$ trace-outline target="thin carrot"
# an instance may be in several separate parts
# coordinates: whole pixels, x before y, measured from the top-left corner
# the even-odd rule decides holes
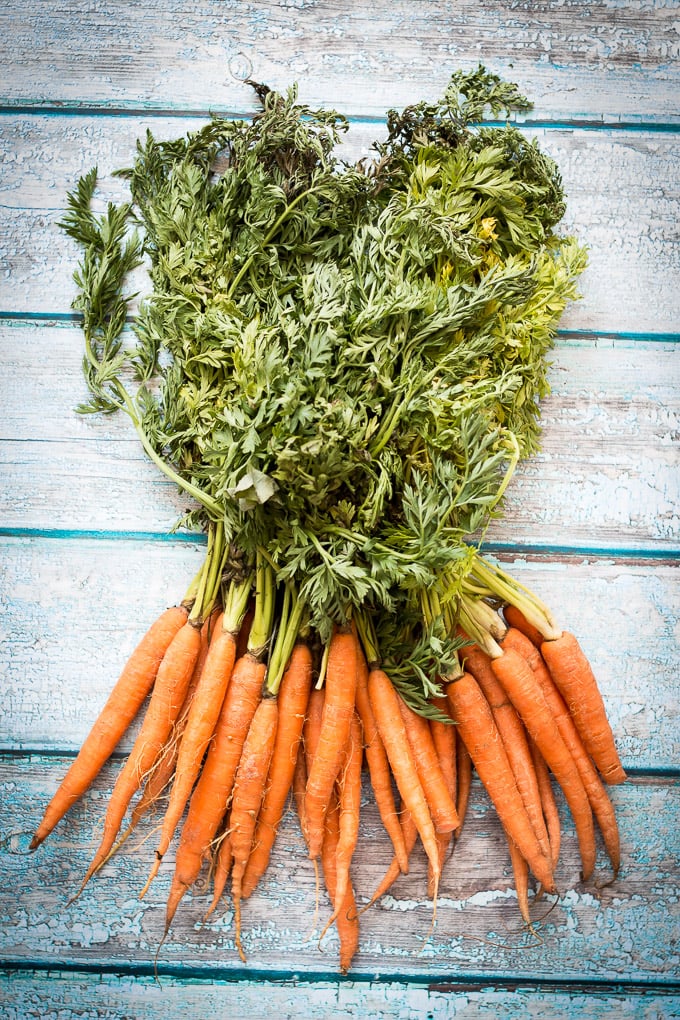
[[[358,841],[361,797],[361,777],[363,758],[363,737],[360,719],[355,711],[352,720],[345,759],[337,782],[339,811],[339,825],[338,842],[336,850],[336,883],[333,899],[334,908],[326,927],[330,927],[337,919],[345,901],[347,891],[350,886],[350,869],[352,858]]]
[[[218,843],[214,854],[213,897],[210,905],[204,916],[205,921],[214,911],[224,891],[233,863],[233,856],[229,825],[227,816],[224,832]]]
[[[507,645],[500,656],[492,660],[492,667],[550,768],[563,791],[572,814],[578,838],[581,857],[583,879],[587,880],[592,874],[595,865],[596,847],[592,811],[581,779],[573,759],[560,734],[556,722],[534,673],[524,658],[512,647]]]
[[[505,641],[511,640],[518,652],[524,655],[538,680],[549,707],[555,719],[560,733],[576,765],[593,812],[602,834],[604,844],[611,862],[615,878],[620,868],[620,837],[614,808],[597,771],[585,748],[572,717],[546,666],[539,649],[535,648],[520,632],[509,631]]]
[[[399,698],[399,707],[410,744],[413,757],[421,784],[427,800],[431,816],[437,832],[452,832],[457,826],[459,821],[454,800],[451,796],[440,765],[428,720],[411,709],[402,698]]]
[[[310,857],[314,859],[320,855],[323,838],[323,820],[342,762],[349,737],[355,702],[357,679],[357,648],[354,634],[349,630],[336,629],[331,637],[325,681],[325,698],[317,751],[308,774],[306,797],[306,808]]]
[[[525,859],[512,839],[508,835],[507,840],[515,884],[515,887],[520,913],[527,926],[531,927],[531,921],[528,894],[529,867]]]
[[[176,606],[168,609],[154,622],[130,656],[118,680],[80,750],[46,809],[43,818],[30,843],[30,850],[36,849],[50,833],[71,807],[90,786],[136,716],[153,685],[163,658],[174,637],[187,620],[188,612],[186,606]]]
[[[324,835],[321,852],[321,859],[326,887],[332,903],[337,900],[337,856],[340,837],[340,811],[336,792],[334,791],[324,819]],[[358,948],[359,938],[359,927],[358,914],[354,892],[350,881],[347,886],[337,917],[337,927],[340,943],[339,958],[341,973],[347,973]]]
[[[536,647],[540,648],[544,638],[540,631],[532,624],[528,621],[520,609],[510,603],[503,607],[503,615],[509,626],[514,628],[524,634]]]
[[[504,745],[520,793],[542,851],[546,857],[550,859],[550,847],[536,774],[525,727],[502,685],[493,671],[491,658],[479,646],[471,645],[465,647],[462,653],[465,660],[465,667],[475,677],[489,704]]]
[[[495,807],[502,825],[523,855],[536,878],[550,891],[554,891],[554,882],[551,867],[540,847],[517,786],[504,746],[487,700],[473,675],[465,672],[461,678],[448,684],[447,693],[458,734],[465,744],[480,777]]]
[[[456,804],[460,822],[453,836],[456,841],[460,838],[468,807],[471,788],[472,774],[472,763],[469,752],[461,738],[456,740],[457,792]]]
[[[157,874],[186,806],[214,731],[234,667],[237,635],[243,611],[239,604],[238,611],[223,614],[210,643],[205,662],[191,703],[178,750],[174,780],[155,852],[155,860],[144,891]]]
[[[176,855],[175,868],[166,910],[166,931],[168,930],[180,901],[199,875],[203,862],[227,809],[244,742],[252,719],[262,696],[262,687],[266,667],[260,659],[248,651],[236,663],[206,760],[190,800]]]
[[[157,758],[171,731],[185,698],[199,652],[201,639],[200,629],[189,619],[177,632],[169,646],[159,668],[157,677],[143,723],[131,752],[116,781],[109,802],[104,822],[104,832],[101,842],[82,883],[81,890],[106,859],[114,843],[129,803]]]
[[[441,872],[436,834],[429,807],[418,773],[400,708],[401,699],[387,674],[375,666],[369,673],[369,696],[376,721],[400,794],[405,806],[412,816],[433,871],[433,883],[435,904]]]
[[[385,874],[373,893],[369,901],[361,908],[360,913],[368,909],[379,899],[384,895],[403,872],[395,853]],[[418,837],[418,831],[409,811],[404,808],[402,803],[402,808],[399,815],[406,851],[409,858],[414,848]],[[428,886],[428,895],[432,896],[434,886]],[[432,883],[434,880],[434,872],[432,872]]]
[[[307,643],[299,642],[294,647],[288,667],[283,677],[278,693],[279,717],[275,743],[263,802],[257,822],[251,853],[243,876],[241,892],[242,899],[250,896],[267,867],[288,796],[291,788],[309,700],[312,678],[312,655]]]
[[[250,854],[258,815],[263,801],[265,786],[274,748],[278,719],[278,703],[275,697],[265,696],[256,709],[245,740],[235,779],[230,814],[231,853],[233,857],[232,878],[232,894],[235,916],[235,942],[242,962],[246,962],[241,940],[241,883]]]
[[[553,871],[556,870],[561,847],[561,826],[559,814],[548,768],[544,759],[534,741],[529,737],[529,741],[540,793],[543,813],[548,834],[550,850],[550,858],[552,862]]]
[[[356,708],[362,723],[364,739],[364,749],[374,796],[383,824],[390,838],[402,872],[406,873],[408,869],[408,855],[404,841],[403,831],[397,813],[388,758],[377,727],[368,692],[368,665],[362,648],[357,644],[358,667],[356,697]]]
[[[544,641],[541,646],[541,653],[554,681],[564,698],[585,746],[605,781],[611,785],[622,783],[627,778],[618,755],[611,727],[607,718],[605,706],[591,667],[577,640],[571,633],[564,631],[560,637],[551,641]]]
[[[203,624],[201,630],[201,646],[183,706],[174,725],[170,736],[149,774],[140,797],[131,812],[129,824],[111,852],[115,852],[130,836],[146,813],[161,797],[172,780],[175,770],[180,740],[184,729],[195,690],[202,672],[209,646],[211,633],[220,611],[215,611]]]
[[[429,723],[433,741],[446,787],[453,803],[456,804],[457,793],[456,726],[432,718]],[[453,840],[453,831],[447,832],[437,832],[437,840],[440,851],[440,866],[443,867],[447,852]],[[443,714],[448,715],[448,700],[444,695],[433,699],[433,703]],[[433,876],[429,868],[428,883],[428,894],[432,895]]]

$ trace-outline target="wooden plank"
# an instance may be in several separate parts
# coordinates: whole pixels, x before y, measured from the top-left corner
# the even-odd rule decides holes
[[[75,750],[80,746],[128,655],[154,618],[167,605],[179,601],[201,561],[202,548],[189,543],[67,539],[0,539],[0,603],[3,609],[0,648],[0,748]],[[624,762],[628,768],[661,768],[678,761],[677,622],[680,610],[676,563],[627,562],[602,558],[562,559],[555,557],[503,558],[506,569],[552,607],[562,626],[577,633],[596,673]]]
[[[81,0],[63,5],[50,0],[29,11],[10,1],[0,13],[0,57],[13,73],[4,77],[2,103],[97,105],[159,109],[252,108],[251,98],[240,81],[248,75],[280,89],[299,79],[311,104],[337,104],[339,99],[350,113],[382,115],[389,106],[401,106],[419,96],[435,97],[455,67],[472,68],[480,61],[519,83],[535,99],[537,117],[678,121],[676,97],[678,84],[676,11],[663,0],[634,4],[621,0],[579,0],[560,6],[545,0],[517,5],[507,0],[490,5],[463,0],[453,5],[445,0],[414,4],[404,0],[380,0],[370,5],[324,0],[313,3],[269,3],[264,0],[207,0],[198,6],[178,1],[132,7],[123,0],[108,3],[103,11]]]
[[[541,452],[519,467],[508,492],[504,518],[490,527],[487,541],[583,547],[678,549],[680,534],[676,495],[680,488],[680,472],[673,438],[680,430],[680,346],[651,343],[607,344],[591,338],[578,344],[559,344],[553,356],[552,393],[542,405],[543,436]],[[0,323],[0,384],[4,413],[4,432],[0,444],[5,496],[0,498],[0,524],[5,527],[168,532],[190,503],[144,454],[130,423],[124,416],[81,416],[72,409],[88,397],[81,370],[82,335],[76,327]],[[59,371],[45,371],[50,364],[59,365]]]
[[[680,315],[679,261],[674,226],[680,216],[680,136],[639,132],[537,129],[528,132],[559,163],[569,203],[564,228],[589,246],[589,265],[581,280],[582,299],[570,306],[562,322],[566,329],[635,332],[677,332]],[[61,117],[12,114],[4,117],[0,145],[4,174],[0,187],[0,264],[0,312],[59,314],[68,313],[75,291],[71,276],[79,258],[76,246],[56,226],[65,208],[66,195],[80,175],[97,165],[103,185],[101,200],[124,196],[124,183],[110,179],[110,172],[133,162],[136,141],[149,127],[158,138],[178,137],[204,122],[198,118]],[[373,139],[385,133],[382,126],[354,123],[341,149],[344,158],[353,159],[368,153]],[[146,288],[141,274],[131,289]]]
[[[475,782],[463,834],[444,870],[437,910],[437,925],[430,934],[432,905],[426,898],[426,864],[420,850],[413,855],[411,869],[375,907],[360,916],[360,947],[352,972],[377,979],[425,979],[432,985],[482,979],[531,981],[548,974],[561,982],[672,982],[678,977],[678,953],[673,941],[676,886],[672,862],[680,851],[677,818],[680,802],[680,780],[637,778],[611,790],[622,835],[622,870],[615,884],[598,884],[608,876],[605,858],[600,859],[596,883],[580,883],[578,853],[570,818],[562,803],[563,845],[557,873],[560,898],[533,905],[536,934],[522,932],[503,833],[483,790]],[[27,840],[67,763],[39,757],[0,760],[0,794],[5,833],[1,854],[4,873],[12,878],[0,888],[0,949],[5,967],[34,965],[58,968],[136,967],[151,976],[162,933],[165,903],[173,864],[170,850],[158,877],[142,901],[137,898],[153,859],[153,839],[113,858],[70,906],[66,903],[78,887],[94,848],[114,771],[109,769],[37,852],[26,857]],[[318,941],[329,907],[323,892],[315,919],[315,878],[296,822],[291,813],[284,818],[265,879],[243,908],[244,965],[234,950],[232,906],[228,898],[212,920],[201,921],[211,893],[204,880],[182,901],[169,936],[158,953],[158,971],[215,978],[305,974],[324,981],[337,973],[337,942],[334,930]],[[362,830],[353,876],[359,904],[367,901],[391,856],[372,798],[367,790],[362,800]],[[137,844],[155,822],[151,819],[141,828]]]
[[[47,974],[38,971],[10,972],[0,976],[0,995],[3,999],[6,1020],[41,1020],[54,1014],[61,1020],[115,1020],[143,1016],[148,1020],[183,1020],[188,1016],[209,1020],[222,1020],[226,1015],[234,1020],[260,1020],[273,1015],[283,1020],[344,1020],[348,1017],[397,1017],[401,1020],[454,1017],[458,1020],[486,1020],[490,1017],[502,1017],[506,1020],[561,1020],[568,1016],[587,1016],[589,1020],[637,1020],[642,1016],[659,1019],[680,1015],[680,996],[673,991],[583,988],[547,988],[541,985],[516,986],[454,984],[442,987],[405,982],[357,981],[314,981],[313,987],[298,978],[278,982],[263,975],[251,981],[186,980],[165,975],[159,984],[151,978],[109,974],[72,974],[51,970]]]

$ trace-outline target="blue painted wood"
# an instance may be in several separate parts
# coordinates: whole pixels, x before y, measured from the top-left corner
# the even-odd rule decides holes
[[[51,324],[75,333],[69,308],[74,251],[55,228],[67,187],[95,162],[107,171],[125,163],[146,124],[172,135],[213,109],[249,115],[254,107],[245,72],[280,88],[299,77],[304,101],[339,107],[351,119],[350,153],[359,153],[381,124],[387,107],[438,94],[452,66],[474,66],[480,57],[536,99],[531,130],[565,168],[571,221],[593,248],[583,299],[565,318],[556,365],[559,376],[544,450],[519,479],[510,522],[493,530],[493,548],[518,576],[541,590],[591,654],[633,780],[612,793],[621,820],[625,863],[616,885],[581,887],[573,832],[566,812],[559,904],[539,922],[542,941],[517,949],[519,931],[510,871],[497,821],[476,784],[466,834],[446,872],[436,931],[424,945],[430,917],[423,860],[365,920],[356,970],[348,982],[336,979],[334,934],[319,952],[311,932],[315,884],[292,817],[286,819],[271,871],[247,910],[247,966],[236,959],[229,911],[200,926],[201,891],[188,899],[160,959],[164,992],[153,981],[167,871],[142,904],[136,897],[149,865],[143,849],[112,862],[72,909],[64,905],[88,859],[117,764],[111,763],[86,799],[34,858],[25,857],[27,837],[46,799],[110,686],[111,670],[148,622],[149,603],[175,600],[202,554],[200,543],[159,537],[177,508],[176,500],[144,464],[116,423],[84,428],[70,415],[78,364],[64,360],[63,332],[42,378],[8,357],[7,333],[0,341],[4,502],[0,501],[0,739],[7,752],[0,760],[0,1000],[7,1017],[257,1016],[263,1002],[282,1017],[374,1016],[663,1018],[680,1015],[680,968],[677,954],[678,842],[678,629],[677,340],[680,334],[678,216],[677,10],[663,1],[577,0],[569,5],[388,0],[367,5],[253,0],[170,0],[153,5],[45,2],[29,10],[10,1],[0,10],[0,153],[0,317],[15,316],[36,346],[57,340]],[[366,896],[383,868],[380,826],[368,792],[356,886]],[[106,492],[128,507],[114,525],[100,510]]]

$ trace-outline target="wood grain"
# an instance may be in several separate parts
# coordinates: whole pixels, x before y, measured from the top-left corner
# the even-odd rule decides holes
[[[536,129],[526,132],[556,159],[562,175],[568,204],[562,231],[572,233],[589,246],[589,265],[581,280],[582,298],[568,309],[563,320],[563,328],[646,333],[677,332],[680,319],[680,259],[674,227],[680,216],[680,136],[610,131],[595,132],[573,129]],[[110,178],[112,171],[133,162],[136,143],[149,127],[157,138],[176,138],[206,122],[198,118],[168,118],[25,116],[15,114],[4,116],[0,144],[3,177],[0,186],[0,311],[27,314],[67,314],[75,293],[72,277],[79,254],[75,244],[57,227],[65,208],[67,194],[81,175],[97,165],[102,186],[98,207],[107,199],[119,200],[126,195],[123,183]],[[373,140],[384,134],[384,127],[354,123],[339,150],[347,160],[368,154]],[[145,290],[146,284],[140,271],[129,288]]]
[[[532,912],[540,938],[521,931],[507,850],[495,813],[476,781],[463,834],[443,873],[434,932],[429,936],[432,906],[425,897],[426,861],[420,851],[413,855],[411,869],[374,908],[360,916],[361,941],[352,972],[384,979],[390,975],[427,977],[428,983],[510,978],[529,980],[539,974],[559,973],[562,980],[623,982],[668,977],[679,965],[667,897],[678,893],[668,872],[680,847],[676,821],[680,803],[680,781],[636,779],[612,790],[622,835],[623,861],[620,877],[613,885],[580,884],[577,846],[570,817],[560,800],[564,838],[558,873],[559,900],[534,904]],[[13,880],[0,888],[0,950],[6,966],[51,961],[58,946],[59,960],[71,967],[125,964],[131,957],[150,975],[163,927],[164,905],[172,870],[172,849],[143,902],[137,898],[154,854],[149,843],[113,858],[72,905],[66,906],[92,854],[114,770],[108,770],[38,851],[27,857],[21,851],[66,763],[39,757],[0,760],[0,793],[4,833],[1,863]],[[337,940],[332,930],[318,947],[318,936],[329,908],[324,894],[320,897],[318,918],[314,920],[315,880],[295,818],[285,816],[264,881],[243,909],[243,940],[248,963],[243,968],[234,949],[232,911],[228,898],[211,920],[200,923],[210,897],[205,881],[183,900],[171,931],[158,956],[159,971],[201,973],[220,979],[233,972],[330,975],[337,971]],[[353,870],[359,903],[366,901],[389,861],[388,843],[369,792],[362,799],[361,866]],[[606,861],[602,854],[597,873],[598,883],[608,879]],[[140,840],[153,824],[151,818],[140,831]],[[17,904],[15,886],[25,889]],[[653,832],[644,819],[654,816]]]
[[[569,4],[476,0],[426,0],[415,5],[407,0],[340,3],[336,0],[285,0],[205,0],[200,5],[181,0],[135,6],[116,0],[101,8],[81,0],[59,3],[49,0],[29,10],[12,0],[0,11],[0,60],[13,68],[2,85],[2,102],[14,103],[154,109],[252,109],[252,97],[241,81],[249,75],[278,89],[299,81],[310,104],[343,105],[347,113],[380,117],[389,106],[403,106],[416,96],[434,99],[456,67],[474,68],[480,60],[519,83],[535,102],[538,118],[609,120],[679,120],[676,99],[679,78],[677,20],[674,5],[658,0],[632,4],[623,0],[573,0]]]
[[[564,988],[514,980],[506,987],[499,983],[464,983],[455,975],[451,982],[439,985],[402,980],[398,983],[368,978],[364,981],[317,979],[312,984],[299,975],[278,981],[269,975],[259,975],[255,981],[193,978],[189,981],[165,974],[159,983],[152,978],[113,974],[68,973],[52,969],[47,973],[39,971],[0,972],[0,994],[5,1000],[6,1020],[41,1020],[52,1015],[89,1020],[114,1020],[144,1016],[146,1020],[185,1020],[187,1015],[205,1020],[264,1020],[273,1014],[283,1020],[344,1020],[348,1017],[397,1017],[401,1020],[454,1017],[458,1020],[487,1020],[491,1017],[502,1017],[506,1020],[561,1020],[570,1015],[596,1020],[638,1020],[642,1015],[654,1020],[664,1020],[680,1014],[680,997],[674,991],[655,988],[636,991],[617,986],[606,988],[580,985]]]

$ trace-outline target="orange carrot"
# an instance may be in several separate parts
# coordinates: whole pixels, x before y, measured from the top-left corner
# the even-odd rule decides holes
[[[550,891],[554,891],[554,882],[549,862],[541,850],[520,794],[501,738],[488,703],[477,682],[471,674],[465,672],[461,678],[448,684],[447,693],[453,717],[458,724],[457,733],[465,744],[480,777],[496,809],[501,823],[524,857],[536,878]]]
[[[396,810],[389,762],[375,720],[368,693],[368,666],[362,648],[357,643],[358,668],[356,698],[356,708],[362,723],[364,739],[364,749],[374,796],[383,824],[390,838],[401,869],[405,874],[408,869],[408,860],[403,833]]]
[[[230,815],[231,852],[233,857],[232,880],[232,893],[235,915],[235,940],[241,961],[246,962],[241,942],[241,883],[251,850],[257,818],[263,801],[265,785],[274,749],[278,719],[278,703],[275,697],[265,696],[256,709],[245,740],[235,779]]]
[[[456,804],[460,822],[453,836],[456,841],[460,838],[468,807],[471,788],[472,772],[472,764],[469,752],[462,739],[457,739],[456,746],[457,786],[458,787]]]
[[[130,801],[155,762],[171,731],[185,698],[199,652],[201,639],[200,630],[189,619],[177,632],[169,646],[159,668],[157,677],[143,723],[132,750],[115,783],[104,820],[104,833],[99,847],[81,885],[81,891],[92,876],[106,860],[116,837]]]
[[[278,693],[279,717],[275,743],[263,802],[257,822],[251,853],[243,876],[241,892],[242,899],[250,896],[266,869],[291,787],[309,699],[312,677],[312,656],[308,646],[301,642],[294,647],[288,667],[283,677]]]
[[[418,773],[400,707],[401,699],[387,674],[375,666],[369,672],[369,697],[378,728],[402,799],[406,808],[412,816],[433,871],[434,896],[435,902],[441,873],[435,829],[426,797]]]
[[[162,660],[172,640],[187,620],[188,610],[184,605],[167,609],[152,625],[132,653],[109,697],[57,791],[45,810],[44,816],[31,841],[30,850],[36,849],[50,833],[71,807],[90,786],[136,716],[153,685]]]
[[[543,658],[557,687],[563,696],[586,748],[606,782],[611,785],[625,782],[626,775],[619,758],[601,694],[589,663],[574,636],[565,630],[559,639],[542,642],[541,649]]]
[[[217,845],[214,855],[213,896],[211,903],[204,917],[204,921],[214,912],[226,886],[233,862],[232,844],[227,820],[224,831]]]
[[[564,793],[572,814],[580,847],[583,879],[587,880],[592,874],[595,863],[596,847],[592,813],[588,799],[575,763],[564,742],[535,675],[526,661],[515,649],[506,645],[502,655],[492,660],[492,668],[519,714]]]
[[[529,742],[537,778],[545,822],[548,835],[553,872],[556,870],[561,846],[561,827],[558,809],[548,769],[544,759],[531,737]]]
[[[518,904],[521,916],[527,925],[531,927],[531,921],[528,894],[528,886],[529,870],[527,862],[517,847],[512,839],[508,835],[507,840],[513,873]]]
[[[309,855],[313,859],[320,855],[324,829],[323,820],[343,759],[349,738],[351,723],[354,713],[357,679],[357,648],[354,633],[336,628],[331,639],[325,681],[325,698],[318,747],[308,774],[306,797],[306,808],[309,843]]]
[[[550,859],[550,849],[536,774],[527,734],[524,725],[493,670],[490,656],[477,646],[467,646],[463,651],[465,667],[475,677],[489,704],[504,745],[521,796],[543,854]]]
[[[359,829],[361,794],[361,776],[363,757],[363,738],[360,720],[355,711],[352,720],[345,759],[338,780],[339,823],[338,842],[336,850],[336,884],[333,896],[334,909],[327,927],[336,921],[344,903],[347,891],[350,886],[350,868],[358,837]]]
[[[217,724],[213,741],[207,754],[204,766],[191,798],[176,855],[175,868],[166,910],[166,931],[168,930],[180,901],[185,893],[195,882],[219,826],[226,812],[243,746],[251,722],[262,696],[262,688],[266,667],[258,657],[247,651],[236,663]]]
[[[429,724],[437,756],[449,795],[455,806],[457,795],[456,730],[455,725],[432,719]],[[443,869],[446,854],[453,839],[453,831],[447,832],[437,832],[437,840],[440,851],[440,865]],[[444,695],[433,699],[433,703],[444,715],[449,715],[448,708],[448,700]],[[432,895],[433,876],[430,869],[428,880],[429,885],[428,892]],[[457,827],[460,825],[460,818]]]
[[[202,764],[209,743],[212,738],[234,666],[237,633],[228,626],[223,615],[210,643],[204,666],[190,706],[177,756],[175,775],[155,854],[155,860],[145,890],[157,873],[184,811]]]
[[[524,634],[536,647],[540,647],[544,639],[540,631],[532,624],[528,621],[520,609],[510,604],[503,606],[503,615],[509,626],[514,628]]]
[[[426,797],[433,823],[437,832],[452,832],[459,823],[455,803],[449,792],[439,761],[428,720],[411,709],[402,698],[399,698],[399,707],[410,744],[413,757],[421,784]]]
[[[512,640],[517,651],[524,656],[538,680],[549,707],[555,719],[559,732],[575,763],[602,835],[604,843],[616,877],[620,867],[620,838],[613,805],[595,767],[584,746],[573,719],[546,666],[539,649],[535,648],[521,633],[509,631],[506,640]]]
[[[335,790],[324,818],[324,835],[321,852],[321,859],[326,887],[332,903],[337,899],[337,855],[340,836],[340,821],[338,800]],[[342,974],[347,973],[358,948],[359,934],[359,924],[355,896],[351,883],[348,883],[337,917],[337,927],[340,943],[340,967]]]

